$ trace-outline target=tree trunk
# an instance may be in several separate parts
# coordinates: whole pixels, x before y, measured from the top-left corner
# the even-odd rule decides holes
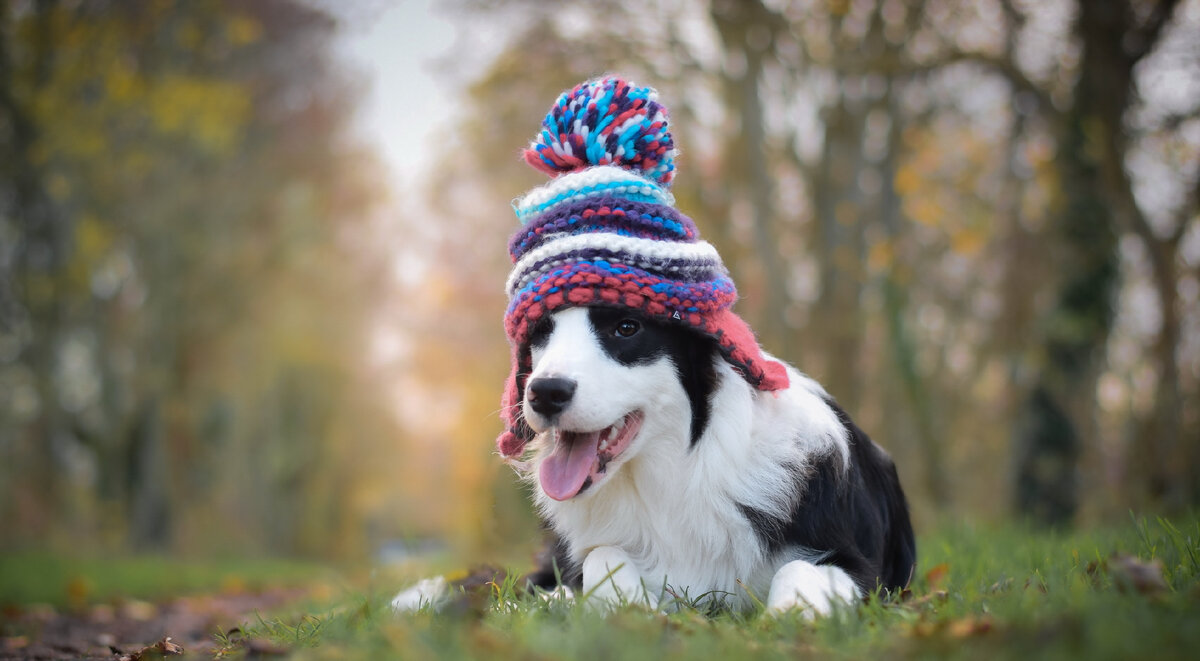
[[[923,462],[926,489],[935,508],[944,512],[950,504],[949,489],[945,466],[944,447],[936,425],[928,386],[916,367],[916,344],[905,318],[908,303],[904,283],[893,258],[882,283],[884,309],[888,330],[889,348],[907,403],[916,436],[916,443]],[[901,201],[894,187],[897,163],[901,150],[901,112],[897,99],[897,81],[891,80],[884,103],[891,120],[888,137],[888,151],[880,166],[882,185],[880,204],[880,216],[887,240],[894,249],[901,230]]]
[[[13,269],[18,283],[17,300],[8,301],[2,310],[3,332],[10,332],[26,321],[30,327],[23,359],[33,373],[38,400],[37,413],[33,423],[17,434],[17,441],[29,458],[20,476],[27,501],[35,503],[53,516],[58,516],[59,485],[56,451],[68,441],[69,428],[58,398],[54,378],[63,313],[59,290],[61,273],[68,259],[69,229],[67,222],[48,194],[44,182],[44,170],[32,155],[39,135],[37,127],[16,93],[16,73],[11,50],[11,8],[3,2],[0,12],[5,39],[0,45],[0,114],[7,125],[7,139],[12,147],[4,159],[5,176],[12,182],[11,213],[16,222],[17,240],[14,248]],[[52,54],[51,16],[55,2],[42,0],[33,5],[36,32],[32,86],[37,89],[48,81]]]
[[[761,2],[717,0],[712,3],[711,14],[728,54],[745,62],[743,70],[727,72],[724,80],[727,104],[739,120],[740,138],[730,143],[733,147],[729,180],[735,183],[751,211],[755,252],[760,261],[764,304],[753,322],[761,342],[777,355],[790,360],[790,334],[786,321],[790,298],[787,288],[788,276],[782,262],[775,233],[776,217],[773,185],[768,165],[764,111],[760,87],[765,57],[771,52],[775,18]]]
[[[1120,49],[1127,27],[1134,24],[1131,10],[1123,0],[1089,0],[1080,3],[1076,32],[1082,43],[1080,69],[1072,107],[1065,113],[1058,137],[1056,164],[1062,188],[1059,209],[1050,228],[1060,252],[1058,261],[1062,274],[1053,309],[1043,323],[1033,386],[1019,414],[1016,429],[1016,505],[1018,512],[1041,524],[1058,525],[1071,523],[1078,507],[1077,474],[1079,456],[1093,425],[1096,359],[1103,353],[1111,328],[1118,275],[1116,219],[1106,192],[1105,161],[1118,156],[1107,152],[1109,133],[1121,130],[1131,91],[1132,62]]]
[[[149,396],[141,403],[135,424],[132,429],[127,453],[128,467],[126,473],[129,482],[127,486],[130,540],[133,548],[144,550],[160,550],[166,547],[170,539],[170,527],[168,481],[168,468],[165,453],[161,404],[158,396]]]

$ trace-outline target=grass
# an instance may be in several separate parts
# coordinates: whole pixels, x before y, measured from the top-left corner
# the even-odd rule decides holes
[[[668,615],[631,607],[601,618],[570,602],[518,595],[509,581],[492,586],[491,595],[462,600],[449,612],[394,615],[385,607],[393,589],[352,597],[331,611],[265,621],[245,632],[291,646],[297,659],[386,658],[478,659],[667,659],[922,658],[987,658],[1192,659],[1200,647],[1200,518],[1190,516],[1185,522],[1137,519],[1119,528],[1073,533],[1035,532],[1018,527],[984,528],[967,525],[950,526],[920,540],[921,572],[905,599],[874,599],[811,623],[798,616],[770,617],[761,613],[705,615],[700,609],[686,608]]]
[[[0,607],[41,603],[58,608],[75,609],[90,604],[122,599],[161,600],[183,594],[212,591],[251,591],[284,585],[301,585],[311,582],[317,577],[328,574],[328,570],[312,563],[266,558],[261,559],[187,560],[161,555],[111,556],[76,556],[30,552],[0,553]]]
[[[218,635],[218,658],[242,658],[251,639],[290,650],[292,659],[392,658],[407,659],[669,659],[922,658],[1006,659],[1051,658],[1124,659],[1128,658],[1191,659],[1200,647],[1200,515],[1173,520],[1137,518],[1119,527],[1067,533],[1039,532],[1015,526],[981,527],[964,524],[948,526],[919,539],[920,572],[904,599],[875,598],[811,623],[796,615],[772,618],[759,612],[711,615],[687,606],[667,615],[630,607],[600,618],[573,602],[518,594],[510,580],[489,586],[485,592],[460,599],[447,612],[394,615],[386,606],[401,582],[376,576],[359,592],[321,603],[295,604],[283,612],[263,615],[231,637]],[[199,572],[177,585],[200,588],[205,580],[221,581],[219,567],[209,567],[208,580]],[[123,589],[120,570],[95,583],[96,592]],[[0,594],[8,596],[12,578],[3,576]],[[48,594],[27,587],[28,594]]]

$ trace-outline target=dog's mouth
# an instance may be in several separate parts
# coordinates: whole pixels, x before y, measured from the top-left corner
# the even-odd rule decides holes
[[[542,461],[539,471],[539,478],[542,489],[552,499],[564,501],[574,497],[601,478],[606,472],[609,463],[627,449],[640,430],[644,416],[641,412],[635,411],[626,415],[616,423],[599,431],[583,432],[555,429],[551,431],[554,444],[552,453]]]

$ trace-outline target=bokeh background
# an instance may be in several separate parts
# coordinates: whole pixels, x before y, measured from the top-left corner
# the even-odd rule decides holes
[[[545,180],[518,156],[557,93],[589,77],[616,72],[660,91],[682,151],[674,194],[729,264],[742,296],[738,306],[768,348],[817,378],[896,459],[920,529],[951,519],[1092,525],[1140,511],[1183,511],[1200,499],[1200,0],[667,0],[656,2],[201,0],[0,0],[0,549],[274,554],[357,560],[447,548],[464,558],[495,558],[534,547],[540,534],[521,487],[493,453],[508,353],[501,326],[512,198]]]

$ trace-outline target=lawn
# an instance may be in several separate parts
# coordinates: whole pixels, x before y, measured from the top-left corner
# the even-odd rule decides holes
[[[709,615],[690,608],[664,615],[631,607],[601,618],[574,603],[519,595],[504,581],[462,599],[446,612],[393,615],[385,605],[399,583],[380,574],[356,582],[357,588],[340,587],[332,600],[307,595],[274,611],[257,613],[230,635],[224,627],[203,650],[208,657],[239,658],[253,645],[299,659],[383,658],[653,659],[936,658],[1195,658],[1200,646],[1200,517],[1134,518],[1124,526],[1066,533],[1036,532],[1018,527],[946,526],[919,539],[920,573],[908,593],[892,599],[877,598],[812,623],[798,616],[768,617],[760,613]]]

